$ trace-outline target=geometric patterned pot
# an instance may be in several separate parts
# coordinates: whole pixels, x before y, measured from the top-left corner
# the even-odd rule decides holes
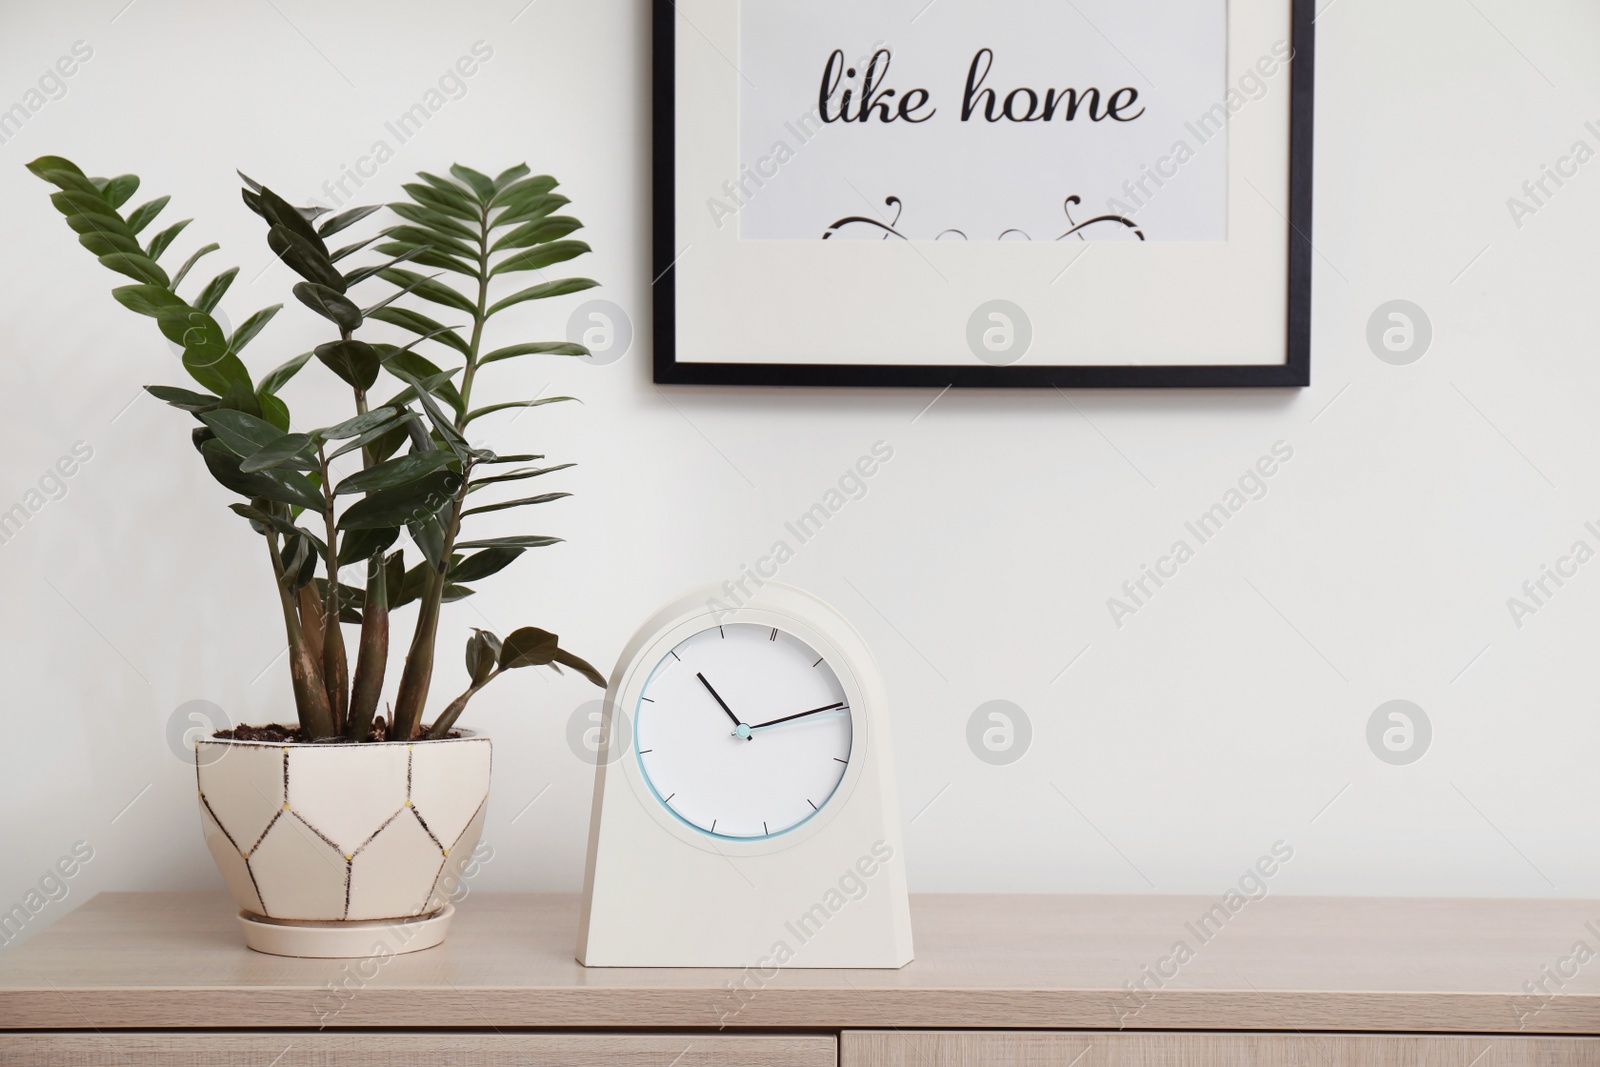
[[[207,845],[241,911],[276,921],[319,923],[409,919],[441,912],[477,846],[486,813],[492,746],[489,738],[469,735],[445,740],[351,744],[292,744],[207,738],[197,743],[196,762],[202,822]]]

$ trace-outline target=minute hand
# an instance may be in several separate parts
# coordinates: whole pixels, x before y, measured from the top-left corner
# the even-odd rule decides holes
[[[847,706],[843,701],[823,707],[769,721],[764,723],[752,725],[751,730],[761,729],[824,712],[840,709]]]

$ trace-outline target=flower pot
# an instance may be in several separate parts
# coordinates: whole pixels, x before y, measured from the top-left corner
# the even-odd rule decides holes
[[[478,842],[485,817],[491,765],[491,740],[470,735],[444,740],[350,744],[306,744],[206,739],[197,743],[196,760],[202,822],[207,845],[239,907],[247,944],[258,951],[294,956],[355,957],[420,950],[442,942],[452,911],[449,901]]]

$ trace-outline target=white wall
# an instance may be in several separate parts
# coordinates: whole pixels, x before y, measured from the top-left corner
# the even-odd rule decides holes
[[[276,609],[256,543],[190,450],[186,417],[137,396],[141,383],[184,381],[162,339],[108,297],[114,279],[77,246],[23,162],[50,151],[100,173],[135,171],[197,221],[185,241],[218,240],[243,273],[226,305],[234,316],[285,298],[292,280],[237,197],[234,166],[303,201],[355,160],[478,39],[494,57],[361,192],[362,202],[389,199],[413,170],[528,163],[561,177],[596,251],[585,267],[634,318],[641,340],[621,364],[534,363],[502,373],[505,390],[572,392],[586,403],[541,409],[508,431],[509,441],[583,465],[563,480],[578,498],[544,509],[543,531],[567,537],[447,614],[441,692],[462,681],[457,648],[469,625],[543,625],[606,665],[646,613],[692,584],[737,576],[877,440],[891,443],[895,458],[783,573],[843,608],[873,641],[890,684],[914,890],[1216,893],[1279,838],[1296,848],[1274,889],[1298,893],[1592,896],[1600,892],[1596,701],[1600,563],[1590,564],[1519,630],[1505,601],[1600,519],[1595,328],[1600,162],[1592,163],[1518,229],[1505,202],[1600,120],[1599,9],[1583,1],[1334,0],[1319,19],[1314,387],[1303,391],[1242,393],[978,393],[888,392],[657,390],[648,381],[647,5],[619,0],[318,5],[298,0],[246,3],[101,0],[86,5],[9,5],[0,19],[0,109],[81,39],[94,55],[0,152],[1,509],[20,499],[79,440],[94,457],[1,553],[0,906],[9,907],[78,839],[96,850],[71,892],[220,885],[199,837],[191,771],[167,748],[166,723],[185,700],[213,700],[238,721],[292,716]],[[579,885],[591,778],[563,738],[572,709],[596,695],[578,681],[524,673],[484,694],[470,718],[498,740],[488,888],[572,890]],[[1279,440],[1295,449],[1263,500],[1252,503],[1126,626],[1114,626],[1105,602]],[[993,698],[1017,702],[1034,723],[1033,750],[1009,768],[979,763],[965,742],[968,716]],[[1431,752],[1410,767],[1380,763],[1364,740],[1369,715],[1394,697],[1420,703],[1435,727]],[[1397,297],[1427,309],[1436,339],[1421,363],[1391,367],[1366,347],[1368,315]],[[292,305],[251,352],[257,372],[318,338],[317,321]],[[521,311],[517,336],[559,337],[569,305]],[[311,399],[314,371],[288,393],[306,419],[332,414]]]

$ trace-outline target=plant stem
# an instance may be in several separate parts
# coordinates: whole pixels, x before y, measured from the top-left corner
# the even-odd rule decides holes
[[[333,719],[319,665],[307,648],[294,600],[287,586],[284,565],[275,534],[269,533],[266,537],[285,623],[288,642],[292,683],[300,726],[307,736],[313,740],[333,735]]]
[[[337,525],[331,476],[324,446],[319,446],[318,454],[324,500],[324,517],[328,552],[326,562],[327,583],[323,625],[323,674],[328,693],[334,733],[343,733],[349,705],[349,687],[348,666],[341,625],[341,608],[339,590]]]
[[[462,483],[451,504],[451,515],[445,531],[444,546],[439,565],[429,572],[429,580],[421,601],[417,625],[408,654],[394,713],[397,738],[409,740],[418,733],[431,682],[438,628],[438,618],[472,469],[470,462],[463,464]],[[479,291],[472,332],[460,390],[462,405],[456,419],[456,429],[464,430],[477,368],[484,326],[487,318],[489,283],[489,213],[486,207],[480,217]],[[457,698],[464,708],[464,698]]]
[[[364,741],[370,732],[385,680],[389,645],[389,615],[384,552],[380,551],[367,561],[368,575],[356,667],[345,733],[351,741]],[[356,387],[354,394],[358,416],[369,413],[365,390]],[[363,470],[373,466],[374,455],[369,445],[362,448]]]
[[[438,718],[427,734],[429,739],[440,739],[447,736],[473,696],[497,678],[503,671],[497,669],[482,683],[470,687],[450,704]]]
[[[386,671],[389,636],[389,612],[387,600],[387,581],[383,553],[368,559],[368,577],[352,696],[345,733],[350,740],[361,741],[369,735],[381,695]]]

